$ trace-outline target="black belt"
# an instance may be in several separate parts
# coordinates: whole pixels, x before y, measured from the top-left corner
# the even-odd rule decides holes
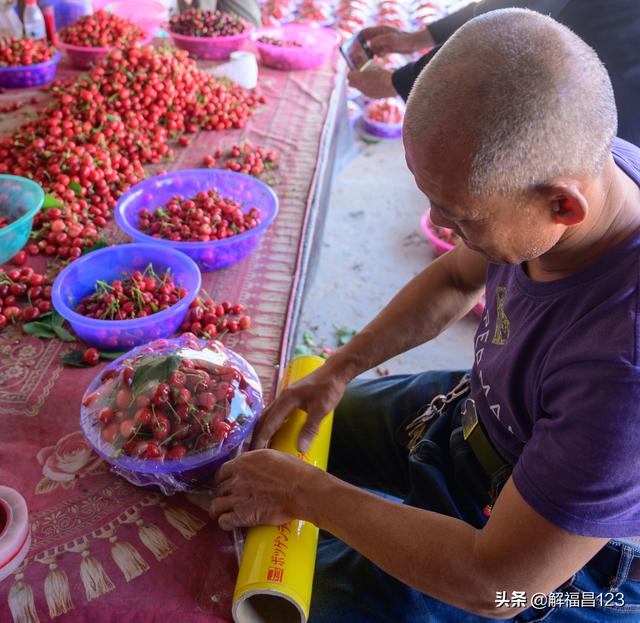
[[[598,572],[608,579],[616,577],[620,560],[622,553],[619,547],[607,544],[585,565],[590,569]],[[640,555],[632,557],[627,577],[630,580],[640,580]]]
[[[478,461],[491,480],[500,472],[504,470],[508,465],[496,450],[486,434],[482,425],[478,418],[474,400],[469,398],[464,401],[461,413],[463,435],[464,439],[471,448]]]

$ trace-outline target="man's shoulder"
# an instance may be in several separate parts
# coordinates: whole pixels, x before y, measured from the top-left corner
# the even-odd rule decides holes
[[[621,167],[640,184],[640,147],[620,138],[615,138],[612,148],[612,153],[616,162]]]

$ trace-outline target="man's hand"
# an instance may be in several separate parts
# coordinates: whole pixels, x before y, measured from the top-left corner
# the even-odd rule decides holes
[[[362,71],[353,71],[348,74],[348,81],[349,85],[357,89],[367,97],[371,99],[381,99],[398,95],[392,83],[392,72],[378,66],[374,66]]]
[[[222,465],[215,476],[216,492],[210,508],[211,517],[218,520],[221,529],[228,530],[239,527],[250,527],[258,525],[279,525],[296,518],[305,519],[304,484],[314,477],[325,473],[296,457],[273,450],[259,450],[248,452]],[[313,487],[307,487],[308,491],[313,491]]]
[[[298,449],[303,453],[307,451],[313,439],[317,433],[321,422],[327,414],[337,406],[343,395],[350,378],[346,375],[337,371],[331,363],[332,359],[312,373],[286,388],[264,412],[253,435],[252,448],[256,449],[267,448],[272,437],[282,425],[288,415],[295,409],[301,409],[307,413],[307,419],[300,433],[298,441]]]
[[[388,26],[373,26],[375,27],[366,28],[361,31],[363,36],[373,51],[378,56],[382,56],[393,53],[408,54],[432,47],[435,43],[428,29],[412,33],[404,32]]]

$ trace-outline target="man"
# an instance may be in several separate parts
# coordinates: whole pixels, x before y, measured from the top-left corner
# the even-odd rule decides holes
[[[400,95],[406,100],[413,84],[422,69],[437,52],[439,46],[447,40],[457,29],[473,17],[495,9],[511,7],[528,8],[553,17],[568,27],[595,49],[608,71],[613,85],[619,117],[618,136],[636,144],[640,144],[640,36],[640,3],[635,0],[486,0],[470,4],[461,10],[431,24],[424,30],[410,34],[385,26],[365,29],[363,33],[376,54],[382,55],[394,52],[401,53],[411,53],[426,49],[434,48],[415,63],[410,63],[393,72],[374,66],[369,71],[352,72],[349,77],[350,83],[369,97],[376,98]]]
[[[616,112],[610,80],[593,50],[562,25],[538,13],[515,8],[488,13],[463,25],[422,72],[409,97],[404,129],[405,157],[420,190],[430,199],[433,222],[456,231],[464,242],[436,261],[404,287],[379,315],[317,371],[285,390],[265,412],[250,451],[220,468],[212,513],[224,529],[305,518],[334,536],[319,544],[311,622],[473,622],[508,618],[519,621],[639,621],[640,608],[640,549],[633,537],[640,534],[640,458],[638,332],[640,229],[640,149],[616,140]],[[350,383],[360,373],[439,334],[473,307],[485,286],[488,306],[475,338],[475,359],[468,390],[460,374],[442,371]],[[291,456],[263,448],[294,407],[309,413],[298,444],[304,452],[324,415],[336,407],[328,475]],[[583,609],[540,605],[550,591],[585,599]]]

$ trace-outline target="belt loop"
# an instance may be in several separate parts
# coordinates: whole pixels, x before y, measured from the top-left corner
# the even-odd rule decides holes
[[[620,557],[617,568],[616,575],[610,579],[609,588],[610,591],[617,591],[622,584],[627,580],[633,557],[633,548],[625,544],[620,544]]]

